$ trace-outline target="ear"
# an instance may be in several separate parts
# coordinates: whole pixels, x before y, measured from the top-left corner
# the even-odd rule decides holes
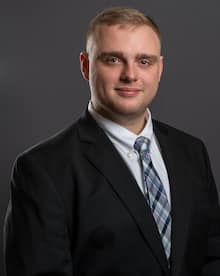
[[[160,80],[162,75],[163,69],[163,63],[164,57],[162,56],[160,56],[159,65],[159,82]]]
[[[86,52],[81,52],[80,55],[80,66],[82,75],[84,79],[88,81],[89,79],[89,62],[88,53]]]

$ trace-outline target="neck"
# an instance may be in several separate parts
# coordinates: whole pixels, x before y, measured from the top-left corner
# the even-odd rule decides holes
[[[137,135],[143,130],[145,126],[149,116],[147,111],[144,112],[138,115],[121,115],[117,114],[117,115],[112,113],[106,112],[103,109],[102,111],[98,110],[95,109],[95,111],[104,117],[118,124],[132,132]]]
[[[120,120],[115,120],[115,122],[126,128],[130,131],[137,135],[143,130],[146,124],[148,117],[147,111],[142,118],[130,118],[130,120],[128,120],[128,118]]]

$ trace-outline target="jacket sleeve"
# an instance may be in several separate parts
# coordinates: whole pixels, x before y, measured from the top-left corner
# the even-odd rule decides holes
[[[216,187],[211,169],[209,158],[206,149],[204,145],[203,147],[205,159],[205,162],[207,174],[208,192],[211,209],[210,207],[210,223],[208,241],[207,254],[206,258],[205,263],[202,270],[202,276],[219,276],[220,274],[220,209],[217,190]]]
[[[35,161],[25,155],[18,158],[15,164],[12,175],[11,184],[11,196],[5,220],[4,233],[4,246],[5,268],[7,276],[68,276],[73,275],[72,266],[71,248],[64,205],[62,200],[51,178],[45,169],[35,160]]]

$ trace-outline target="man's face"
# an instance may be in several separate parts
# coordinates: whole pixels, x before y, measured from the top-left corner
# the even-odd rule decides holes
[[[118,122],[128,119],[142,119],[146,113],[146,109],[156,94],[162,71],[162,58],[160,55],[160,42],[156,33],[149,27],[145,25],[136,27],[132,26],[122,26],[117,25],[109,26],[104,25],[99,28],[95,39],[91,38],[88,45],[88,54],[82,52],[80,57],[82,73],[85,79],[89,81],[91,93],[91,100],[95,110],[106,117]]]

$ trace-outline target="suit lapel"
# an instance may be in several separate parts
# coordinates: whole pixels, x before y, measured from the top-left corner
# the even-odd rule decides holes
[[[101,172],[108,181],[117,195],[119,199],[128,211],[139,229],[145,241],[151,249],[158,262],[168,276],[168,269],[166,257],[164,252],[159,233],[153,217],[144,197],[141,192],[133,176],[117,151],[108,138],[101,129],[87,112],[85,117],[80,120],[79,127],[79,135],[82,142],[82,148],[84,156]]]
[[[191,194],[191,186],[192,180],[189,180],[192,178],[187,167],[188,166],[186,158],[185,158],[183,149],[177,145],[179,141],[175,141],[169,134],[169,130],[167,130],[164,126],[160,126],[154,121],[154,131],[160,145],[163,157],[168,173],[171,195],[171,211],[172,223],[171,246],[171,275],[179,275],[179,271],[181,266],[181,262],[183,259],[183,255],[185,250],[185,246],[188,235],[190,216],[191,212],[190,212],[192,201]]]

